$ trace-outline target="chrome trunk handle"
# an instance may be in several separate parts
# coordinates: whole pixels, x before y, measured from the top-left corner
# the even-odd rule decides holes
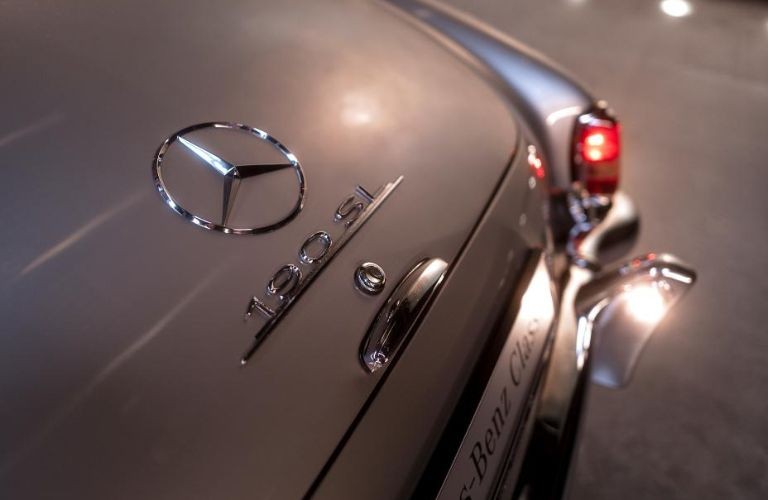
[[[373,373],[385,367],[390,363],[421,318],[428,304],[443,280],[448,266],[446,262],[438,258],[422,260],[401,280],[384,304],[369,328],[360,350],[360,356],[363,366],[369,373]]]

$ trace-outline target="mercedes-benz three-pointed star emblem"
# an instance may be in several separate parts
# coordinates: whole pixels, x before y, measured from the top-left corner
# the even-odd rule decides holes
[[[219,122],[213,122],[188,127],[176,133],[164,141],[156,154],[152,169],[156,187],[162,198],[172,210],[200,227],[232,234],[256,234],[275,230],[291,221],[302,209],[305,190],[305,181],[302,169],[296,156],[277,140],[265,132],[247,125]],[[200,216],[181,206],[171,193],[167,186],[163,176],[163,163],[172,145],[177,142],[182,145],[202,164],[207,166],[222,178],[223,182],[221,216],[218,222],[214,222],[211,217]],[[294,169],[298,183],[295,187],[296,201],[291,210],[277,220],[261,225],[246,227],[233,227],[230,223],[236,199],[242,183],[248,179],[285,169]],[[286,162],[256,164],[235,164],[224,159],[186,137],[190,133],[208,129],[244,134],[269,144],[284,158]]]

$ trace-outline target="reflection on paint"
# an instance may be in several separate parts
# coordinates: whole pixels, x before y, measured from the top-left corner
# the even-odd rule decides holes
[[[569,117],[574,116],[582,112],[582,106],[571,106],[553,112],[548,115],[546,119],[547,124],[552,125],[561,119]]]
[[[127,361],[147,345],[160,334],[164,332],[174,319],[180,315],[188,305],[206,289],[213,281],[230,264],[224,263],[215,267],[199,281],[197,285],[178,301],[160,318],[145,331],[138,335],[135,341],[129,345],[112,359],[81,388],[69,402],[60,407],[53,415],[18,451],[9,453],[5,461],[0,464],[0,478],[6,475],[13,467],[33,453],[59,425],[63,421],[81,404],[85,401],[116,371]]]
[[[136,204],[147,194],[144,192],[139,192],[111,208],[100,213],[91,219],[83,225],[31,261],[20,273],[18,277],[24,276],[57,256],[81,240],[87,235],[112,218]]]
[[[356,126],[361,126],[370,124],[379,116],[379,105],[377,100],[373,99],[369,93],[359,91],[357,92],[349,92],[342,97],[341,110],[341,120],[345,125]]]
[[[663,13],[672,17],[685,17],[690,15],[693,11],[691,3],[686,0],[664,0],[660,2],[660,7]]]
[[[0,147],[4,147],[26,136],[37,133],[54,125],[63,119],[63,115],[59,113],[54,113],[45,116],[26,126],[15,130],[0,137]]]

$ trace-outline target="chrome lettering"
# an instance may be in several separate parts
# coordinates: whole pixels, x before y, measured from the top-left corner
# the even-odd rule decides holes
[[[276,272],[268,283],[266,289],[267,295],[276,296],[281,300],[286,300],[297,288],[301,280],[302,274],[299,268],[292,264],[287,264],[282,267]]]
[[[275,311],[273,310],[259,299],[260,298],[254,296],[250,299],[245,315],[244,320],[248,320],[252,315],[254,311],[258,311],[268,319],[269,319],[275,316]]]
[[[336,222],[343,222],[347,226],[351,225],[360,215],[364,209],[364,204],[356,200],[356,195],[351,195],[343,201],[338,207],[335,213],[334,218]]]
[[[301,245],[298,252],[298,263],[285,264],[273,275],[266,287],[266,293],[263,299],[256,296],[250,298],[244,317],[248,322],[256,310],[267,320],[256,333],[250,346],[241,359],[241,364],[245,364],[261,343],[268,335],[285,312],[317,275],[322,268],[346,243],[398,186],[403,177],[383,186],[373,195],[360,186],[337,207],[333,222],[344,226],[334,241],[329,231],[321,230],[310,235]]]
[[[328,233],[324,231],[318,231],[307,238],[303,244],[299,252],[299,260],[305,264],[312,264],[321,260],[326,256],[332,245],[332,239]],[[318,253],[314,256],[311,255],[313,250]]]

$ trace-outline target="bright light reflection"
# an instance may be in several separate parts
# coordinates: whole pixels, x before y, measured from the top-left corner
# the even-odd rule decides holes
[[[666,268],[662,268],[661,273],[664,277],[675,280],[682,283],[687,284],[693,284],[693,279],[689,276],[684,275],[680,273],[678,273]]]
[[[573,107],[568,107],[555,111],[551,113],[547,116],[546,121],[549,125],[552,125],[561,119],[569,117],[574,116],[581,113],[583,109],[581,106],[571,106]]]
[[[605,138],[603,134],[597,133],[591,135],[587,137],[587,141],[586,141],[589,146],[601,146],[605,144]]]
[[[632,288],[626,292],[626,300],[627,308],[631,315],[638,321],[652,324],[658,322],[665,314],[667,307],[663,297],[657,288],[649,285],[642,285]]]
[[[343,123],[353,126],[360,126],[372,123],[378,114],[379,109],[378,102],[365,92],[350,92],[342,97],[341,118]]]
[[[663,13],[672,17],[685,17],[691,14],[693,9],[691,3],[686,0],[664,0],[660,2],[660,7]]]

